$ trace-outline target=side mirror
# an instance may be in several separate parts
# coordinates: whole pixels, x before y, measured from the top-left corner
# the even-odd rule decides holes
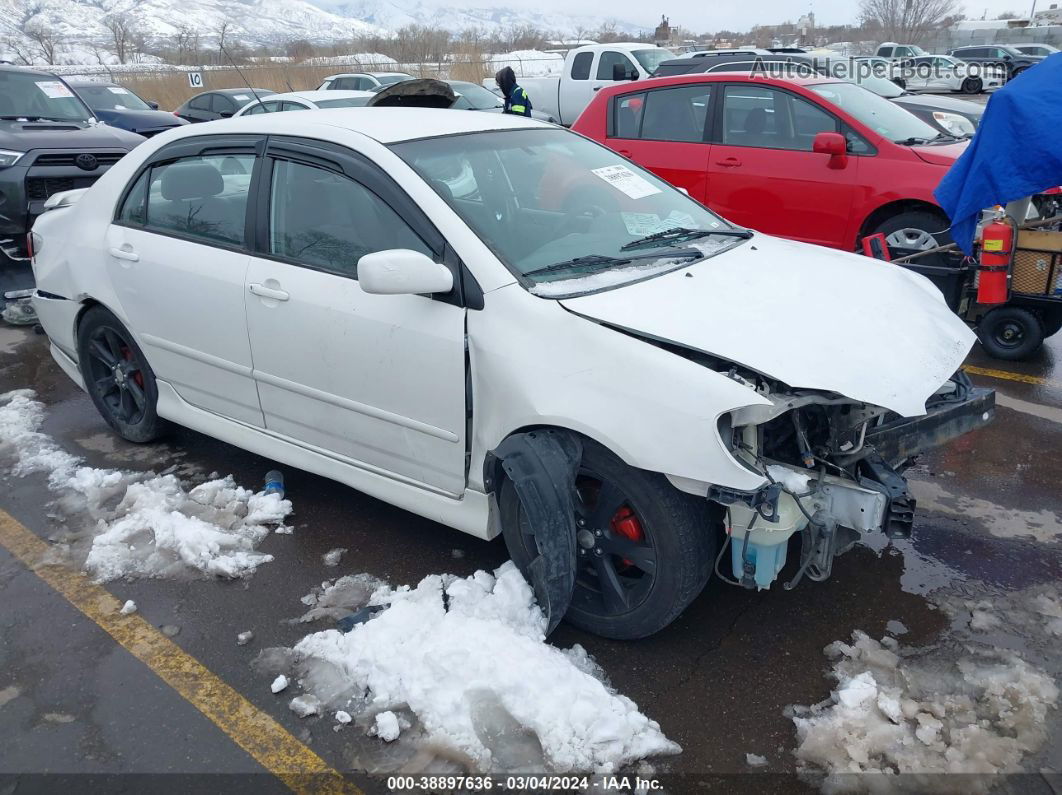
[[[146,104],[153,110],[158,110],[159,108],[159,103],[155,101],[147,101]]]
[[[453,289],[453,276],[450,270],[422,253],[406,249],[392,249],[368,254],[360,258],[357,267],[359,284],[366,293],[386,295],[446,293]]]
[[[219,111],[219,118],[230,118],[234,116],[234,111]]]
[[[821,132],[815,135],[812,152],[829,155],[831,159],[829,164],[831,168],[843,168],[847,162],[847,141],[842,134],[834,132]]]

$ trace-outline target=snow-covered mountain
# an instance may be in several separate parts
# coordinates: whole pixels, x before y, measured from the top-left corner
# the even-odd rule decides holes
[[[411,24],[427,24],[456,32],[471,28],[489,33],[527,25],[544,30],[569,34],[579,31],[594,31],[609,23],[618,33],[636,34],[653,28],[655,24],[624,21],[608,15],[563,13],[535,8],[533,4],[521,4],[499,5],[496,0],[469,0],[459,3],[448,0],[310,0],[318,6],[348,18],[358,19],[392,31]],[[653,15],[647,12],[647,19]]]
[[[272,41],[295,38],[305,38],[313,40],[346,39],[360,35],[385,33],[382,29],[366,21],[333,13],[305,0],[0,0],[0,36],[14,35],[38,27],[53,31],[63,38],[108,37],[108,31],[103,25],[103,18],[118,14],[124,15],[135,25],[137,32],[147,36],[172,36],[183,30],[193,30],[205,39],[216,38],[223,24],[228,23],[227,38],[250,42]]]
[[[102,23],[105,17],[122,14],[133,22],[138,33],[151,37],[173,36],[184,30],[193,30],[206,40],[215,39],[224,24],[228,23],[227,37],[250,43],[272,42],[301,38],[320,41],[392,32],[408,24],[426,24],[457,32],[472,27],[488,33],[526,25],[561,33],[595,30],[608,22],[620,33],[636,33],[648,27],[617,20],[601,15],[557,14],[520,6],[489,6],[498,0],[466,0],[459,6],[445,0],[0,0],[0,38],[18,36],[34,28],[43,28],[65,39],[105,39],[110,35]]]

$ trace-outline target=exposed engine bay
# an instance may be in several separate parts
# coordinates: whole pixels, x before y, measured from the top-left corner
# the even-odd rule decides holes
[[[916,507],[902,473],[914,463],[916,456],[990,421],[994,408],[994,392],[975,388],[960,370],[928,399],[924,416],[904,418],[889,410],[830,393],[793,389],[765,377],[731,368],[726,374],[762,394],[771,404],[743,408],[720,417],[719,434],[738,461],[767,478],[767,485],[752,493],[713,487],[707,497],[725,508],[727,539],[716,563],[716,573],[726,582],[749,588],[768,589],[787,562],[790,536],[801,533],[799,568],[784,587],[789,590],[805,577],[821,582],[830,576],[833,559],[851,548],[863,533],[883,532],[890,539],[910,536]],[[720,562],[729,548],[733,580],[720,571]]]

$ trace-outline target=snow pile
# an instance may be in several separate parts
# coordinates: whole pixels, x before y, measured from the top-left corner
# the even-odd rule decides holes
[[[513,69],[517,77],[531,77],[560,76],[563,72],[564,58],[556,53],[551,53],[535,50],[518,50],[492,56],[490,60],[490,68],[495,72],[507,66]]]
[[[210,480],[188,490],[178,477],[80,466],[80,459],[60,449],[51,437],[40,432],[46,409],[31,390],[18,390],[0,396],[0,451],[12,454],[16,460],[11,473],[22,476],[34,473],[47,473],[49,487],[59,495],[61,505],[69,511],[86,513],[95,523],[89,534],[90,546],[83,566],[98,582],[124,577],[168,577],[191,570],[214,576],[239,577],[252,573],[259,564],[273,560],[271,556],[254,550],[275,525],[281,524],[291,511],[291,503],[275,494],[256,493],[238,486],[231,476]]]
[[[1045,739],[1044,718],[1059,696],[1053,680],[1011,653],[1002,651],[976,652],[967,647],[968,656],[945,660],[941,655],[917,656],[901,651],[896,640],[886,637],[879,642],[856,630],[851,644],[836,642],[824,649],[835,661],[832,674],[839,684],[829,700],[816,706],[791,708],[799,743],[795,753],[807,772],[809,765],[827,772],[826,790],[846,773],[924,774],[951,773],[988,774],[1017,772],[1023,757],[1039,748]],[[927,783],[909,782],[914,790]]]
[[[304,637],[292,650],[303,689],[318,698],[326,710],[341,709],[374,721],[373,728],[384,739],[395,736],[405,714],[414,719],[427,743],[467,760],[469,767],[481,772],[520,769],[610,772],[627,763],[652,755],[678,753],[681,749],[662,734],[658,725],[639,712],[635,703],[605,685],[600,670],[580,647],[564,651],[544,643],[545,618],[534,602],[533,592],[511,561],[492,574],[480,570],[464,580],[451,575],[428,576],[414,588],[381,585],[370,595],[369,604],[388,606],[375,617],[345,633],[332,629]],[[343,578],[345,588],[363,587],[367,581],[363,578]],[[396,724],[385,714],[395,712]]]

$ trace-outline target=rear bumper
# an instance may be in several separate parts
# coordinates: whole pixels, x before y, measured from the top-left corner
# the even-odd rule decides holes
[[[995,391],[987,388],[969,387],[964,397],[935,404],[924,416],[899,418],[869,431],[866,437],[866,444],[873,447],[889,465],[896,467],[913,457],[945,444],[967,433],[988,424],[994,416],[995,402]]]

